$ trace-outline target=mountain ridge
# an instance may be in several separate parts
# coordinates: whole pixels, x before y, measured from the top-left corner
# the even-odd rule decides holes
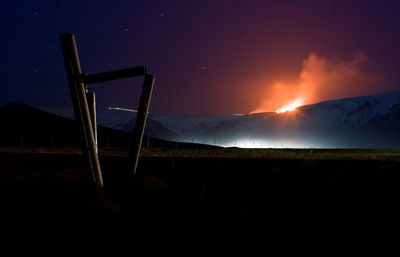
[[[149,118],[158,122],[177,134],[176,141],[191,142],[196,142],[226,146],[253,147],[326,148],[332,147],[337,148],[363,148],[400,147],[400,139],[396,131],[400,130],[400,91],[359,97],[355,97],[325,101],[314,104],[302,106],[292,112],[278,113],[270,112],[245,115],[241,116],[227,115],[223,116],[189,115],[184,116],[150,114]]]
[[[228,147],[300,148],[400,148],[400,95],[400,91],[392,92],[360,97],[355,97],[325,101],[314,104],[301,106],[292,112],[279,113],[271,112],[242,115],[211,115],[165,114],[149,113],[146,128],[145,134],[172,141],[206,144]],[[131,132],[136,116],[135,112],[126,112],[115,110],[98,108],[97,115],[99,125],[119,130]]]

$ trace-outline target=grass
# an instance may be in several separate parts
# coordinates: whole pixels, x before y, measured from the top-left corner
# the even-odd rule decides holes
[[[144,148],[141,152],[141,157],[176,158],[222,158],[227,159],[231,158],[256,159],[292,159],[315,160],[381,160],[400,161],[400,149],[253,149],[231,148],[221,148],[217,149],[213,148],[208,149],[190,148],[183,149],[171,148]],[[38,148],[32,147],[23,148],[15,147],[4,147],[0,149],[0,153],[4,152],[13,153],[42,153],[55,154],[82,155],[81,148],[62,148],[42,147]],[[100,155],[109,156],[119,156],[124,157],[129,155],[129,148],[101,148],[99,151]]]
[[[400,161],[400,149],[245,149],[233,148],[211,149],[175,149],[151,148],[142,150],[142,156],[151,157],[171,157],[194,158],[233,158],[256,159],[302,159],[335,160],[391,160]]]
[[[94,194],[92,176],[87,172],[80,148],[2,148],[0,150],[0,201],[2,205],[1,219],[18,223],[56,224],[60,220],[86,223],[94,217],[113,226],[121,220],[124,230],[128,221],[135,232],[139,221],[147,231],[147,224],[163,225],[172,223],[175,228],[195,228],[237,227],[241,225],[256,225],[274,235],[278,234],[299,233],[303,234],[308,232],[341,236],[346,233],[365,234],[392,234],[399,230],[400,198],[399,183],[400,149],[248,149],[230,148],[208,149],[145,148],[141,153],[136,180],[127,179],[129,172],[128,148],[100,148],[100,159],[107,199],[121,207],[121,215],[111,216],[92,206]]]

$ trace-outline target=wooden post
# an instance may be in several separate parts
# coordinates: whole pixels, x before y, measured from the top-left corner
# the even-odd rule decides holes
[[[140,99],[138,111],[137,113],[135,125],[133,133],[133,138],[131,146],[130,156],[131,164],[131,169],[132,175],[135,175],[136,173],[137,166],[140,153],[143,135],[149,106],[153,87],[154,83],[154,76],[150,75],[145,75],[144,81]]]
[[[104,189],[103,182],[95,139],[94,132],[92,125],[86,94],[86,87],[83,81],[75,38],[73,34],[65,34],[61,36],[61,44],[63,52],[65,64],[73,106],[74,108],[75,118],[79,125],[83,142],[82,149],[91,171],[98,194],[100,198],[104,199]]]
[[[135,175],[141,147],[146,120],[154,82],[154,76],[147,74],[147,70],[146,66],[141,66],[89,75],[82,74],[74,34],[65,34],[61,36],[61,42],[69,85],[76,119],[82,132],[83,146],[83,152],[90,166],[98,193],[104,198],[104,189],[98,155],[95,102],[95,97],[94,93],[88,93],[85,85],[144,75],[144,81],[135,125],[133,133],[133,139],[131,142],[131,148],[130,155],[133,175]],[[109,144],[109,140],[107,136],[107,147]]]
[[[96,145],[96,147],[98,143],[97,136],[97,123],[96,106],[95,93],[93,92],[87,92],[86,94],[87,96],[88,104],[90,115],[93,131],[94,136]]]

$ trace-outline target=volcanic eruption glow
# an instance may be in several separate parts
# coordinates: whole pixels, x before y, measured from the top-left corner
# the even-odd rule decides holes
[[[301,99],[297,99],[284,106],[276,110],[276,113],[282,113],[290,111],[293,111],[298,107],[302,105],[303,105],[303,100]]]
[[[272,112],[281,113],[294,110],[300,106],[330,100],[377,93],[376,86],[379,80],[374,74],[365,72],[362,68],[362,64],[369,60],[364,52],[356,52],[353,57],[349,59],[329,58],[312,53],[309,54],[307,58],[303,60],[302,67],[296,79],[279,79],[259,88],[266,88],[258,94],[262,97],[260,105],[254,110],[249,114],[267,112]]]

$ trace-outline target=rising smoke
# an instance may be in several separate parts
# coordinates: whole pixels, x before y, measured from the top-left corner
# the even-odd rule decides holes
[[[376,77],[363,71],[361,67],[368,59],[365,53],[361,52],[356,52],[351,60],[333,59],[329,59],[311,52],[303,62],[301,71],[299,74],[297,82],[291,84],[286,82],[277,82],[269,86],[267,94],[261,106],[250,113],[267,112],[275,111],[283,106],[295,101],[300,101],[302,105],[315,103],[328,100],[359,96],[365,95],[370,93],[374,93],[373,86],[376,82]]]

